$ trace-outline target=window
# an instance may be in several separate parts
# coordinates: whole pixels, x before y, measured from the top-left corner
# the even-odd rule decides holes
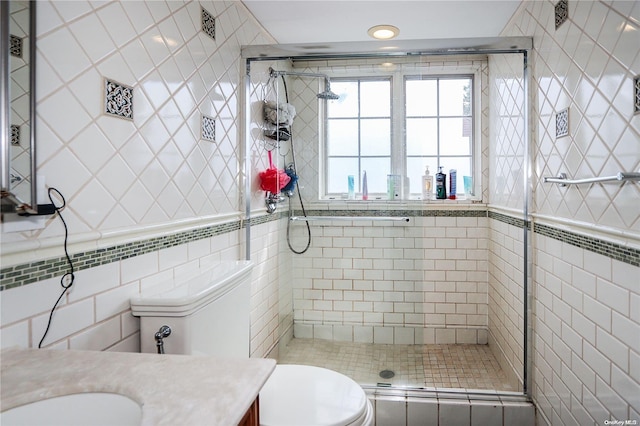
[[[347,177],[352,174],[355,178],[357,193],[362,191],[362,175],[366,170],[369,193],[386,193],[386,175],[390,173],[391,157],[391,78],[382,80],[357,79],[345,81],[335,80],[332,84],[332,89],[341,96],[338,101],[328,103],[326,126],[327,143],[326,147],[327,159],[326,192],[330,194],[347,193]]]
[[[471,101],[472,76],[452,76],[448,77],[427,77],[420,78],[406,77],[405,82],[405,116],[407,175],[411,182],[419,182],[428,164],[432,175],[438,172],[437,167],[441,165],[449,183],[451,169],[456,169],[457,178],[456,182],[458,195],[463,193],[463,176],[472,176],[473,128],[472,106]]]
[[[356,192],[362,192],[362,175],[366,170],[370,199],[387,199],[387,175],[395,174],[409,177],[410,196],[404,198],[421,199],[421,179],[427,165],[434,176],[441,165],[449,181],[449,169],[457,169],[457,194],[463,194],[463,176],[473,176],[474,162],[473,75],[414,76],[406,75],[394,80],[391,76],[384,78],[364,78],[332,79],[332,89],[341,96],[339,100],[327,103],[325,126],[325,197],[340,198],[347,192],[348,175],[354,175],[356,183]]]

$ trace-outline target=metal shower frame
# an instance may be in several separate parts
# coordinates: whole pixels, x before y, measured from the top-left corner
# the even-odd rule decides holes
[[[529,53],[533,48],[533,39],[529,37],[491,37],[420,40],[399,40],[356,42],[333,42],[318,44],[283,44],[242,46],[240,55],[245,61],[244,85],[240,85],[243,91],[244,108],[241,112],[240,140],[245,142],[241,145],[244,157],[244,163],[245,241],[245,257],[249,261],[251,250],[251,221],[250,140],[250,111],[251,63],[255,61],[345,59],[416,56],[444,56],[482,54],[523,54],[524,122],[524,148],[525,154],[523,170],[524,201],[523,208],[523,231],[524,327],[523,394],[530,400],[532,395],[531,379],[532,365],[532,255],[531,241],[532,223],[531,218],[533,157],[530,124],[532,103],[530,93]]]

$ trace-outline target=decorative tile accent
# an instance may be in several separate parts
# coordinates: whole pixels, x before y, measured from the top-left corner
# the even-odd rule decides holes
[[[209,13],[206,9],[202,8],[202,30],[209,36],[215,41],[215,17]]]
[[[71,258],[76,270],[82,270],[145,254],[162,249],[188,243],[194,241],[240,230],[245,226],[240,220],[218,225],[145,240],[136,241],[112,247],[72,254]],[[0,269],[0,291],[33,283],[51,278],[64,272],[68,263],[65,257],[59,257]]]
[[[133,88],[127,86],[107,79],[105,79],[105,113],[126,119],[133,120]]]
[[[215,143],[215,119],[206,115],[202,115],[202,133],[201,138],[204,140],[210,141]]]
[[[233,221],[223,224],[169,235],[76,254],[71,256],[77,271],[118,261],[170,247],[243,229],[247,224],[242,221]],[[640,266],[640,250],[554,228],[546,225],[534,224],[534,232],[544,235],[635,266]],[[453,210],[409,210],[399,211],[377,210],[308,210],[307,215],[356,216],[403,216],[426,217],[487,217],[522,228],[524,223],[522,219],[484,210],[467,211]],[[0,269],[0,291],[22,286],[51,278],[64,272],[68,263],[64,256]],[[287,213],[282,212],[272,215],[264,215],[250,218],[249,227],[281,219],[287,220]],[[296,211],[295,215],[301,215],[302,211]],[[531,224],[527,222],[527,229]]]
[[[11,144],[14,145],[20,145],[20,126],[16,125],[12,125],[10,126],[11,130]]]
[[[540,224],[534,224],[534,232],[595,253],[635,266],[640,266],[640,250],[624,246],[592,237],[582,235]]]
[[[22,58],[23,46],[23,42],[22,38],[12,35],[10,35],[10,54],[13,56]]]
[[[556,138],[564,137],[569,135],[569,107],[556,114]]]
[[[558,29],[568,18],[568,0],[560,0],[555,6],[555,28]]]
[[[530,221],[525,221],[521,218],[517,218],[491,211],[488,212],[488,217],[499,221],[522,229],[525,225],[529,230],[531,225]]]
[[[634,78],[634,89],[635,93],[634,100],[634,114],[636,114],[640,113],[640,75]]]

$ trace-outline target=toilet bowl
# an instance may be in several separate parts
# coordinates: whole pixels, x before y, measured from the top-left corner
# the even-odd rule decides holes
[[[163,353],[176,354],[211,355],[249,358],[250,324],[250,284],[252,264],[249,260],[216,264],[185,279],[178,278],[159,286],[154,290],[131,299],[132,314],[140,317],[140,340],[142,352],[155,352],[162,346]],[[349,377],[328,369],[302,365],[278,365],[260,392],[260,423],[264,426],[369,426],[373,424],[373,409],[363,389]],[[156,343],[155,336],[163,326],[169,326],[171,333]]]
[[[260,422],[262,426],[363,426],[373,424],[373,410],[371,404],[363,390],[356,382],[344,375],[328,369],[313,366],[284,364],[277,366],[274,372],[260,392]]]

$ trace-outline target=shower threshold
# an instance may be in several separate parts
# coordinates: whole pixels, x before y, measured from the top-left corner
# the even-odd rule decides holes
[[[503,391],[508,392],[517,391],[510,384],[488,345],[438,344],[412,345],[355,343],[315,339],[307,339],[293,338],[285,348],[280,349],[279,364],[303,364],[327,368],[344,374],[363,386],[414,388],[446,388]]]

